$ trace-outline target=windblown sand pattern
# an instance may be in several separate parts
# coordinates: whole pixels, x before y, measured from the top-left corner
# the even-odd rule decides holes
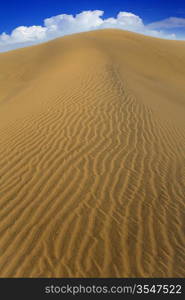
[[[185,268],[184,227],[185,170],[185,43],[161,40],[117,30],[104,30],[65,37],[40,45],[0,54],[0,257],[0,277],[183,277]]]

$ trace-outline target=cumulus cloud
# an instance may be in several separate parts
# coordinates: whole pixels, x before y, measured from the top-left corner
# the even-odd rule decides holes
[[[45,19],[42,26],[20,26],[14,29],[10,34],[2,33],[0,36],[0,50],[1,52],[17,48],[40,43],[46,41],[62,36],[70,34],[92,30],[108,28],[116,28],[141,33],[143,34],[157,37],[174,39],[176,38],[175,34],[167,34],[163,31],[169,23],[175,23],[179,25],[185,23],[185,19],[174,18],[170,18],[165,21],[158,22],[147,25],[145,25],[142,19],[138,16],[130,12],[119,12],[117,16],[105,19],[103,17],[104,12],[99,10],[95,10],[93,11],[85,11],[78,14],[74,16],[72,15],[62,14]]]

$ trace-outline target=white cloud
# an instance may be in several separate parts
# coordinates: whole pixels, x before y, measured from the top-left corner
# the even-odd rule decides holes
[[[185,28],[185,18],[181,18],[172,17],[156,22],[150,23],[148,26],[149,29],[168,29],[181,28]]]
[[[46,41],[51,39],[69,34],[86,31],[98,29],[109,28],[115,28],[128,30],[140,33],[157,37],[174,39],[176,38],[174,34],[165,34],[165,32],[155,29],[162,28],[166,28],[163,23],[167,24],[165,20],[164,21],[153,23],[148,25],[144,25],[143,20],[138,16],[130,12],[119,12],[117,16],[105,19],[103,17],[104,12],[99,10],[92,11],[85,11],[80,13],[75,16],[71,15],[63,14],[51,17],[44,20],[44,26],[29,26],[31,27],[21,26],[16,28],[12,31],[10,35],[3,33],[0,36],[0,52],[5,51],[17,48],[35,44]],[[169,19],[171,23],[182,24],[185,22],[185,19],[171,18]],[[157,24],[159,23],[163,26],[157,26]]]

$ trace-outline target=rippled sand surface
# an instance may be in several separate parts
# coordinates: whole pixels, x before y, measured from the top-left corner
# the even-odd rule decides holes
[[[64,37],[44,44],[0,54],[0,257],[0,277],[185,277],[184,219],[185,181],[185,42],[161,40],[118,30],[101,30]]]

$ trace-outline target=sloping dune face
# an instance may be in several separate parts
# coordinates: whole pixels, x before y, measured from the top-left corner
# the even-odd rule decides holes
[[[0,257],[0,277],[183,277],[185,268],[184,234],[185,162],[185,42],[180,42],[160,40],[118,30],[104,30],[69,36],[36,46],[0,54]]]

